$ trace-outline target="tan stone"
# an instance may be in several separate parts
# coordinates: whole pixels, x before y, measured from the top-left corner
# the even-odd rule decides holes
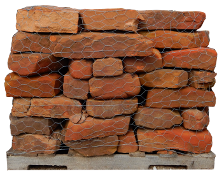
[[[149,72],[162,67],[162,57],[160,53],[157,49],[153,49],[152,51],[153,53],[152,55],[144,57],[126,57],[123,59],[124,71],[129,73],[133,73],[135,72],[139,73],[144,72]]]
[[[98,119],[91,117],[86,118],[86,119],[83,123],[79,124],[75,124],[70,121],[69,121],[64,129],[65,131],[65,141],[75,141],[85,139],[97,138],[97,137],[101,138],[102,137],[116,135],[122,135],[127,133],[129,127],[130,117],[131,116],[119,116],[109,119]]]
[[[181,124],[183,119],[178,111],[174,111],[170,109],[151,108],[145,107],[140,107],[134,116],[134,121],[137,126],[145,127],[153,129],[160,129],[171,128],[172,126]]]
[[[88,98],[89,88],[89,82],[86,80],[82,80],[73,78],[70,74],[69,72],[64,75],[63,92],[64,95],[70,98],[81,99],[83,100]]]
[[[151,87],[168,88],[178,88],[186,86],[188,82],[188,73],[185,71],[183,70],[161,69],[160,70],[156,70],[149,73],[144,74],[140,74],[139,77],[141,85],[143,85],[147,87]]]
[[[138,76],[136,74],[132,75],[128,73],[115,77],[96,78],[94,77],[89,80],[89,82],[90,92],[91,96],[96,98],[97,99],[110,99],[115,98],[113,99],[120,98],[125,98],[132,97],[140,93],[140,84]]]
[[[65,7],[47,6],[30,6],[18,10],[16,18],[17,20],[16,26],[17,30],[21,31],[34,32],[45,32],[64,33],[77,33],[78,31],[79,12],[76,10],[69,8]]]
[[[14,98],[13,101],[13,106],[11,110],[11,112],[12,116],[21,117],[27,116],[28,109],[30,108],[31,102],[31,98]]]
[[[62,87],[62,76],[56,73],[46,74],[40,76],[28,77],[22,77],[17,74],[13,72],[9,74],[8,74],[5,79],[5,84],[6,96],[9,97],[53,97],[59,93],[61,91]]]
[[[115,116],[124,114],[125,115],[132,114],[137,110],[138,106],[138,99],[136,98],[132,99],[126,99],[104,100],[98,100],[88,99],[86,103],[86,109],[87,113],[91,116],[102,118],[110,118]]]
[[[93,64],[93,76],[97,77],[102,76],[117,76],[123,74],[123,69],[122,60],[117,58],[105,58],[103,59],[97,59]]]

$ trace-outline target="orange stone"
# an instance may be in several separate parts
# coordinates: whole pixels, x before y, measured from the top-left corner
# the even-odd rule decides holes
[[[12,116],[21,117],[27,116],[28,109],[30,108],[31,102],[31,98],[14,98],[13,101],[13,106],[11,110],[11,112]]]
[[[163,66],[166,67],[177,67],[191,69],[200,69],[214,71],[216,64],[217,57],[217,53],[214,49],[208,48],[192,48],[194,49],[189,49],[170,51],[162,54],[163,60]]]
[[[164,150],[174,149],[175,150],[185,151],[195,153],[207,153],[211,151],[212,143],[212,137],[208,130],[204,129],[205,130],[198,132],[197,130],[196,132],[184,129],[183,127],[177,127],[172,129],[160,130],[138,129],[137,131],[137,135],[139,147],[139,151],[150,152]]]
[[[59,93],[61,91],[62,87],[62,76],[56,73],[46,74],[40,76],[28,77],[22,77],[17,74],[13,72],[9,74],[8,74],[5,79],[5,84],[6,96],[9,97],[53,97]]]

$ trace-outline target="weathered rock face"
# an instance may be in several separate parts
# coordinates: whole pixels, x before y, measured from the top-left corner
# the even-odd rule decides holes
[[[22,76],[30,76],[37,75],[54,71],[59,71],[61,68],[66,66],[67,64],[67,59],[60,58],[56,58],[50,54],[38,53],[22,53],[20,54],[10,54],[8,61],[8,65],[9,69],[17,73]]]
[[[138,106],[138,99],[136,98],[132,99],[128,99],[122,100],[124,99],[110,100],[98,100],[88,99],[86,103],[86,109],[87,113],[91,116],[102,118],[110,118],[115,116],[124,114],[125,115],[132,114],[137,110]]]
[[[13,137],[12,146],[13,150],[20,151],[22,151],[26,153],[35,154],[52,154],[56,152],[60,147],[60,140],[57,140],[48,136],[36,134],[22,134],[24,135],[14,136]]]
[[[202,130],[208,126],[209,122],[209,117],[205,111],[201,111],[197,109],[187,109],[182,111],[183,122],[183,126],[187,129],[192,130]]]
[[[88,98],[89,86],[89,82],[86,80],[82,80],[73,78],[70,74],[69,71],[68,73],[64,75],[63,92],[64,95],[70,98],[81,99],[83,100]]]
[[[206,17],[205,13],[204,12],[194,11],[183,11],[185,12],[178,11],[158,10],[147,10],[143,11],[139,11],[139,12],[143,17],[145,19],[144,21],[140,21],[139,28],[142,30],[155,30],[164,29],[162,30],[171,29],[178,29],[183,30],[188,29],[199,29],[202,25]]]
[[[182,70],[164,69],[159,69],[161,70],[156,70],[149,73],[139,75],[141,85],[143,85],[149,87],[170,88],[178,88],[186,86],[188,82],[188,74],[186,71]]]
[[[139,73],[144,72],[149,72],[162,67],[162,57],[160,53],[157,49],[153,49],[152,51],[152,55],[144,57],[126,57],[123,59],[124,71],[129,73],[133,73],[135,72]]]
[[[92,77],[93,69],[93,61],[91,60],[81,59],[83,60],[71,60],[69,67],[69,71],[72,77],[78,79],[88,79]]]
[[[214,49],[208,48],[192,48],[194,49],[189,49],[170,51],[163,54],[162,53],[163,61],[163,66],[166,67],[176,67],[192,69],[200,69],[214,71],[216,64],[217,57],[217,53]]]
[[[138,30],[138,26],[139,20],[145,20],[139,12],[135,10],[119,9],[82,9],[84,10],[80,10],[80,16],[82,17],[84,28],[87,30],[94,31],[109,30],[113,30],[132,31],[136,31]]]
[[[109,136],[101,138],[96,138],[87,140],[75,141],[64,141],[64,144],[73,149],[79,153],[84,156],[94,156],[109,155],[113,154],[116,152],[118,144],[118,136],[114,135],[115,136]]]
[[[207,153],[211,151],[212,141],[212,137],[208,130],[206,129],[200,132],[196,132],[187,130],[182,127],[178,127],[168,130],[156,130],[138,129],[137,132],[137,136],[139,145],[139,149],[140,151],[149,152],[157,151],[167,149],[172,149],[191,152],[194,153]]]
[[[155,89],[149,90],[147,95],[146,106],[150,107],[159,108],[173,108],[184,107],[188,108],[193,107],[198,107],[215,106],[216,99],[213,91],[207,91],[196,89],[192,87],[186,87],[186,88],[174,90],[168,89]]]
[[[68,121],[67,125],[64,130],[65,130],[65,141],[74,141],[78,140],[95,138],[99,137],[99,138],[107,136],[118,135],[122,135],[127,133],[129,127],[130,117],[131,116],[118,116],[111,119],[98,119],[91,117],[86,118],[86,119],[83,123],[79,124],[75,124],[70,121]]]
[[[26,7],[17,11],[17,15],[16,17],[17,21],[16,26],[17,30],[21,31],[34,32],[49,32],[70,33],[77,33],[78,31],[79,12],[73,9],[65,7],[47,6],[29,6],[31,7]]]
[[[50,98],[33,98],[31,101],[31,105],[29,110],[28,111],[27,115],[30,116],[39,116],[55,118],[66,118],[70,119],[73,123],[77,123],[80,119],[81,117],[81,113],[82,107],[80,102],[76,100],[71,99],[64,96],[56,96],[58,97]]]
[[[180,32],[165,30],[158,30],[156,31],[151,32],[145,31],[140,31],[139,34],[142,34],[145,38],[150,40],[154,43],[153,47],[158,48],[164,48],[181,49],[196,48],[203,47],[207,47],[209,44],[209,32],[207,31],[201,31],[192,33]]]
[[[189,76],[189,85],[196,88],[208,89],[214,86],[215,84],[215,76],[218,74],[206,71],[190,71]]]
[[[30,108],[31,102],[31,98],[14,98],[13,101],[13,106],[11,112],[12,116],[21,117],[27,116],[28,109]]]
[[[123,67],[122,60],[117,58],[106,58],[102,59],[98,59],[94,62],[93,67],[93,76],[97,77],[102,76],[117,76],[123,74]]]
[[[145,107],[140,107],[134,116],[134,121],[137,126],[145,127],[153,129],[160,129],[171,128],[173,125],[177,125],[182,123],[182,119],[183,120],[178,111],[175,111],[168,109],[151,108]]]
[[[90,92],[91,96],[96,98],[97,99],[110,99],[115,98],[113,99],[120,98],[126,98],[134,96],[140,93],[140,84],[138,76],[136,74],[134,75],[128,74],[124,74],[116,77],[96,78],[95,77],[90,79],[89,82]]]
[[[138,144],[137,146],[136,140],[133,129],[130,128],[126,134],[124,135],[122,135],[118,136],[119,143],[118,145],[117,152],[122,153],[129,153],[136,152],[138,149]]]
[[[9,74],[8,74],[5,79],[5,84],[6,96],[9,97],[53,97],[59,93],[61,91],[62,87],[62,76],[56,73],[46,74],[40,76],[28,77],[22,77],[17,74],[13,72]]]
[[[26,134],[40,134],[51,135],[52,133],[58,125],[59,124],[55,121],[57,120],[41,117],[15,117],[11,115],[10,116],[10,121],[11,135],[17,135],[25,133]]]

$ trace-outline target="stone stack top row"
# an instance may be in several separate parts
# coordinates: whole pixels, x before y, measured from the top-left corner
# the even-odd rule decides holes
[[[141,11],[119,8],[121,9],[74,9],[65,7],[47,6],[32,6],[31,7],[27,7],[18,10],[17,15],[17,22],[16,26],[18,31],[35,32],[76,33],[77,33],[82,29],[89,31],[115,30],[124,31],[131,31],[135,32],[139,30],[156,30],[160,29],[165,30],[169,29],[188,30],[194,30],[199,29],[202,25],[206,17],[205,13],[197,11],[183,11],[185,12],[177,11],[155,10],[147,10]]]

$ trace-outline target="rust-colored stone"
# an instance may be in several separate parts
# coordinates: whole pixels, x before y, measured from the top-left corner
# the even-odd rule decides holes
[[[59,93],[61,91],[62,87],[62,76],[56,73],[46,74],[40,76],[28,77],[22,77],[17,74],[13,72],[9,74],[8,74],[5,79],[5,86],[6,96],[9,97],[53,97]]]
[[[211,107],[215,106],[216,100],[216,99],[215,95],[213,91],[206,91],[198,89],[196,89],[192,87],[188,87],[174,90],[170,89],[155,89],[149,90],[147,95],[146,106],[150,107],[161,108],[173,108],[184,107],[188,108],[193,107],[200,107],[211,106]]]
[[[138,129],[137,132],[137,136],[139,145],[139,149],[140,151],[149,152],[171,149],[190,152],[195,153],[207,153],[211,151],[212,143],[212,137],[208,130],[206,129],[200,132],[196,132],[184,129],[183,127],[177,127],[172,129],[160,130]]]
[[[149,87],[169,88],[178,88],[186,86],[188,82],[188,74],[186,71],[182,70],[162,69],[158,70],[156,70],[149,73],[144,74],[140,74],[139,77],[141,85],[143,85]]]
[[[180,50],[170,51],[162,54],[163,60],[163,66],[166,67],[177,67],[191,69],[200,69],[214,71],[216,64],[217,57],[217,53],[214,49],[208,48],[204,48],[200,47],[202,48],[197,48]]]
[[[13,106],[11,110],[11,112],[12,116],[21,117],[27,116],[28,109],[30,108],[31,102],[31,98],[14,98],[13,101]]]
[[[145,31],[140,31],[139,34],[142,34],[145,38],[150,40],[154,43],[153,47],[158,48],[164,48],[181,49],[196,48],[203,47],[207,47],[209,44],[209,33],[208,31],[190,32],[192,33],[183,32],[179,32],[167,30],[159,30],[151,32]]]
[[[125,98],[132,97],[140,93],[140,84],[138,76],[136,74],[132,75],[128,73],[116,77],[96,78],[95,77],[90,79],[89,82],[90,92],[91,96],[96,98],[97,99],[110,99],[115,98],[113,99],[120,98]]]

